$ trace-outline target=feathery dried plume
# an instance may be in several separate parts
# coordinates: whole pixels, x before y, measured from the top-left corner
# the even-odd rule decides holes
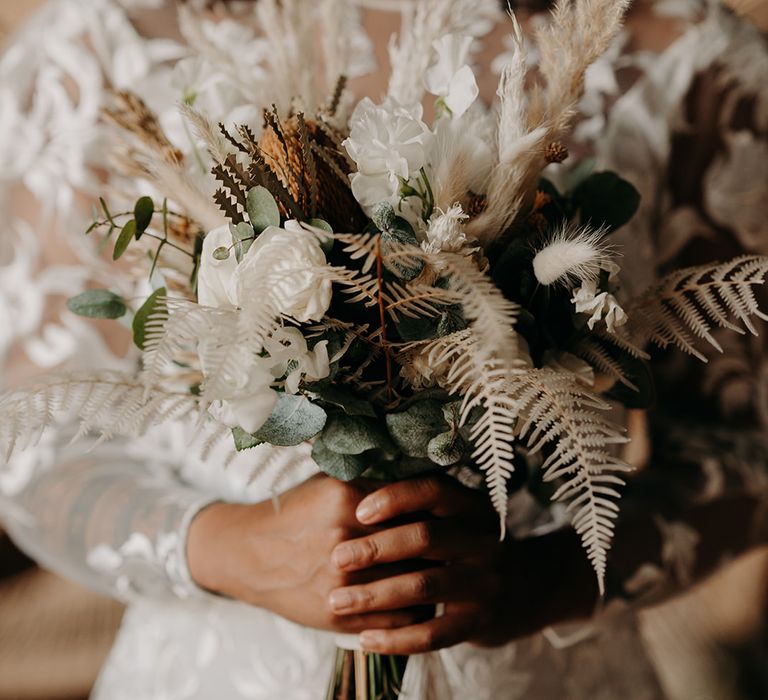
[[[232,150],[220,132],[206,116],[186,103],[182,103],[179,107],[182,116],[191,125],[195,135],[205,143],[207,151],[216,164],[222,164],[226,161]]]
[[[320,104],[317,97],[315,76],[316,68],[316,19],[314,10],[301,0],[260,0],[255,9],[264,37],[270,44],[267,61],[270,74],[270,85],[275,92],[272,100],[277,106],[280,116],[287,116],[292,111],[296,97],[301,98],[301,109],[313,114]]]
[[[552,12],[551,21],[537,32],[537,44],[540,53],[539,70],[546,83],[545,91],[534,93],[529,109],[529,127],[534,128],[545,123],[549,125],[551,141],[555,141],[569,126],[583,92],[585,72],[590,65],[607,50],[620,29],[630,0],[559,0]]]
[[[614,267],[611,260],[613,253],[612,247],[606,242],[605,235],[606,231],[602,228],[595,230],[587,226],[578,228],[566,225],[554,233],[544,247],[539,250],[533,260],[534,273],[539,283],[545,285],[560,283],[567,284],[573,282],[596,281],[601,271]]]
[[[518,26],[514,23],[514,37],[517,47],[511,64],[503,71],[499,87],[501,114],[499,129],[499,159],[488,189],[488,208],[468,226],[468,231],[487,247],[517,222],[530,209],[541,171],[547,164],[547,148],[557,141],[570,124],[583,90],[586,69],[607,49],[620,28],[629,0],[558,0],[549,25],[538,33],[538,44],[541,55],[539,69],[546,86],[533,86],[526,109],[524,96],[525,66],[521,35]]]

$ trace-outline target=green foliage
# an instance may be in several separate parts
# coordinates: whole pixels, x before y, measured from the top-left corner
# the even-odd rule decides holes
[[[113,260],[117,260],[122,257],[131,242],[136,236],[137,230],[136,221],[131,218],[123,227],[115,243],[113,254]]]
[[[253,228],[248,224],[243,222],[238,224],[230,224],[230,230],[232,237],[234,249],[237,261],[241,262],[243,258],[247,253],[255,239],[255,233]]]
[[[265,443],[263,441],[258,439],[254,436],[239,427],[234,427],[232,431],[235,447],[238,452],[247,450]]]
[[[438,401],[429,399],[422,401],[417,401],[402,412],[387,414],[386,423],[393,440],[406,456],[423,458],[428,456],[428,446],[431,440],[441,433],[445,432],[448,427],[443,414],[443,405]]]
[[[307,222],[308,225],[321,230],[329,234],[330,236],[321,241],[321,248],[326,255],[330,254],[333,248],[335,242],[332,236],[334,232],[333,229],[329,223],[322,219],[316,218],[310,218]]]
[[[313,398],[340,408],[349,416],[366,416],[372,418],[376,418],[377,414],[370,402],[357,396],[349,389],[343,386],[330,383],[319,383],[311,387],[311,394]]]
[[[452,466],[458,463],[462,458],[466,451],[466,446],[462,438],[458,432],[451,431],[447,431],[436,436],[430,440],[427,446],[427,455],[432,462],[444,467]]]
[[[395,454],[396,448],[386,430],[379,421],[365,416],[349,415],[342,412],[334,412],[328,416],[328,420],[322,434],[322,439],[326,447],[335,453],[347,455],[359,455],[370,450],[378,449],[386,453]]]
[[[146,324],[148,319],[156,310],[163,297],[167,296],[167,291],[165,287],[161,287],[154,291],[135,314],[132,325],[134,343],[140,350],[144,351],[146,340]]]
[[[277,446],[289,447],[298,445],[314,437],[323,430],[328,417],[325,410],[302,395],[280,394],[276,405],[271,415],[263,426],[252,436],[256,439]]]
[[[136,228],[136,238],[138,239],[150,225],[155,209],[153,200],[149,196],[145,196],[137,200],[134,209],[134,217]]]
[[[594,228],[605,227],[610,231],[615,231],[629,222],[636,212],[640,203],[640,195],[633,185],[611,172],[600,172],[590,176],[577,186],[573,193],[573,199],[580,209],[582,224],[589,224]]]
[[[256,235],[260,234],[267,228],[271,226],[280,226],[280,214],[279,209],[274,197],[265,187],[257,186],[248,191],[247,198],[247,211],[251,224]]]
[[[369,461],[364,454],[342,454],[335,452],[328,447],[321,435],[313,444],[312,457],[322,471],[332,477],[342,481],[350,481],[362,475],[369,468]]]
[[[397,218],[395,211],[391,204],[388,202],[380,202],[374,209],[372,217],[373,222],[379,231],[386,231],[393,227]]]
[[[122,317],[127,313],[127,306],[125,300],[120,296],[106,289],[89,290],[69,299],[67,303],[68,309],[78,315],[90,318],[115,319]]]

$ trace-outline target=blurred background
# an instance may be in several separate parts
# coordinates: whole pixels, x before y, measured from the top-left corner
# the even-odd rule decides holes
[[[639,673],[653,676],[653,695],[643,694],[645,700],[768,700],[768,625],[764,615],[768,605],[768,554],[761,550],[738,559],[683,596],[638,613],[633,624],[651,666],[634,668],[635,658],[626,657],[626,667],[613,669],[617,675]],[[98,596],[41,569],[16,549],[2,530],[0,522],[0,700],[73,700],[86,698],[119,625],[123,609],[118,603]],[[0,34],[3,41],[42,0],[0,0]],[[768,3],[763,0],[732,0],[739,12],[748,13],[764,33],[768,28]],[[637,700],[602,686],[595,689],[595,698]],[[747,392],[754,390],[750,375],[758,366],[747,364]],[[531,700],[550,700],[542,696]]]

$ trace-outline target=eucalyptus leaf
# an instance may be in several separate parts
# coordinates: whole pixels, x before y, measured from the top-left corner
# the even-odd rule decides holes
[[[254,436],[239,427],[234,427],[232,431],[235,447],[238,452],[254,448],[264,443],[263,441],[258,439]]]
[[[131,241],[135,238],[137,230],[136,221],[132,219],[124,225],[115,243],[113,254],[113,260],[118,260],[126,251]]]
[[[232,237],[236,258],[239,263],[247,253],[255,239],[255,234],[254,229],[247,223],[243,222],[238,224],[230,224],[230,230]]]
[[[404,454],[411,457],[428,457],[428,445],[431,439],[446,430],[448,426],[443,416],[443,406],[439,401],[429,400],[423,400],[415,403],[403,412],[387,414],[386,423],[390,434],[397,445]]]
[[[343,409],[346,414],[352,416],[364,416],[376,418],[377,416],[372,404],[368,401],[357,396],[351,391],[342,386],[331,384],[325,385],[315,385],[311,387],[312,394],[318,399]]]
[[[320,437],[313,443],[312,458],[323,472],[336,479],[343,481],[350,481],[362,475],[369,466],[368,461],[364,455],[346,454],[340,454],[333,451],[328,447],[324,440]]]
[[[257,186],[248,191],[247,197],[247,211],[253,229],[257,235],[261,233],[270,226],[280,226],[280,214],[278,206],[272,194],[265,188],[261,186]]]
[[[280,394],[276,406],[264,425],[254,434],[254,438],[276,446],[296,446],[314,437],[323,430],[327,420],[327,413],[321,408],[302,395]]]
[[[463,440],[459,434],[452,431],[447,431],[436,436],[429,441],[427,448],[427,455],[432,462],[444,467],[452,466],[461,461],[465,451],[465,445]]]
[[[68,309],[78,315],[90,318],[117,319],[127,314],[127,306],[125,300],[120,296],[106,289],[92,289],[84,292],[67,300]]]
[[[378,204],[374,207],[372,218],[373,223],[375,224],[379,231],[385,231],[390,229],[395,223],[397,217],[393,206],[388,202],[385,201]]]
[[[167,291],[165,287],[161,287],[154,291],[139,309],[134,316],[132,326],[134,343],[142,352],[145,348],[146,336],[146,331],[145,327],[148,319],[158,308],[162,299],[167,295]]]
[[[144,196],[137,201],[134,208],[134,217],[136,224],[136,238],[138,239],[150,224],[153,216],[155,207],[152,198]]]
[[[339,454],[354,455],[359,455],[369,450],[380,449],[386,453],[394,453],[396,448],[383,426],[376,420],[363,416],[351,416],[338,412],[330,415],[322,435],[323,442],[330,450]]]
[[[320,241],[320,245],[323,251],[326,255],[330,254],[333,249],[334,243],[334,239],[331,235],[334,233],[333,229],[329,223],[322,219],[312,218],[306,222],[308,225],[321,230],[329,234],[329,236],[321,239]]]

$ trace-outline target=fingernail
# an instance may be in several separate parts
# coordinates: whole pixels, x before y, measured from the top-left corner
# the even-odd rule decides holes
[[[374,499],[364,499],[359,505],[356,511],[356,515],[359,521],[366,522],[374,519],[378,512],[378,508]]]
[[[359,641],[360,645],[364,651],[374,651],[381,646],[383,640],[381,634],[375,631],[364,631],[359,636]]]
[[[357,560],[356,551],[354,547],[350,545],[341,545],[336,547],[332,554],[332,561],[337,568],[344,568],[349,566]]]
[[[349,591],[343,590],[336,590],[331,593],[330,598],[330,602],[332,609],[336,612],[340,612],[352,608],[354,603],[354,597]]]

